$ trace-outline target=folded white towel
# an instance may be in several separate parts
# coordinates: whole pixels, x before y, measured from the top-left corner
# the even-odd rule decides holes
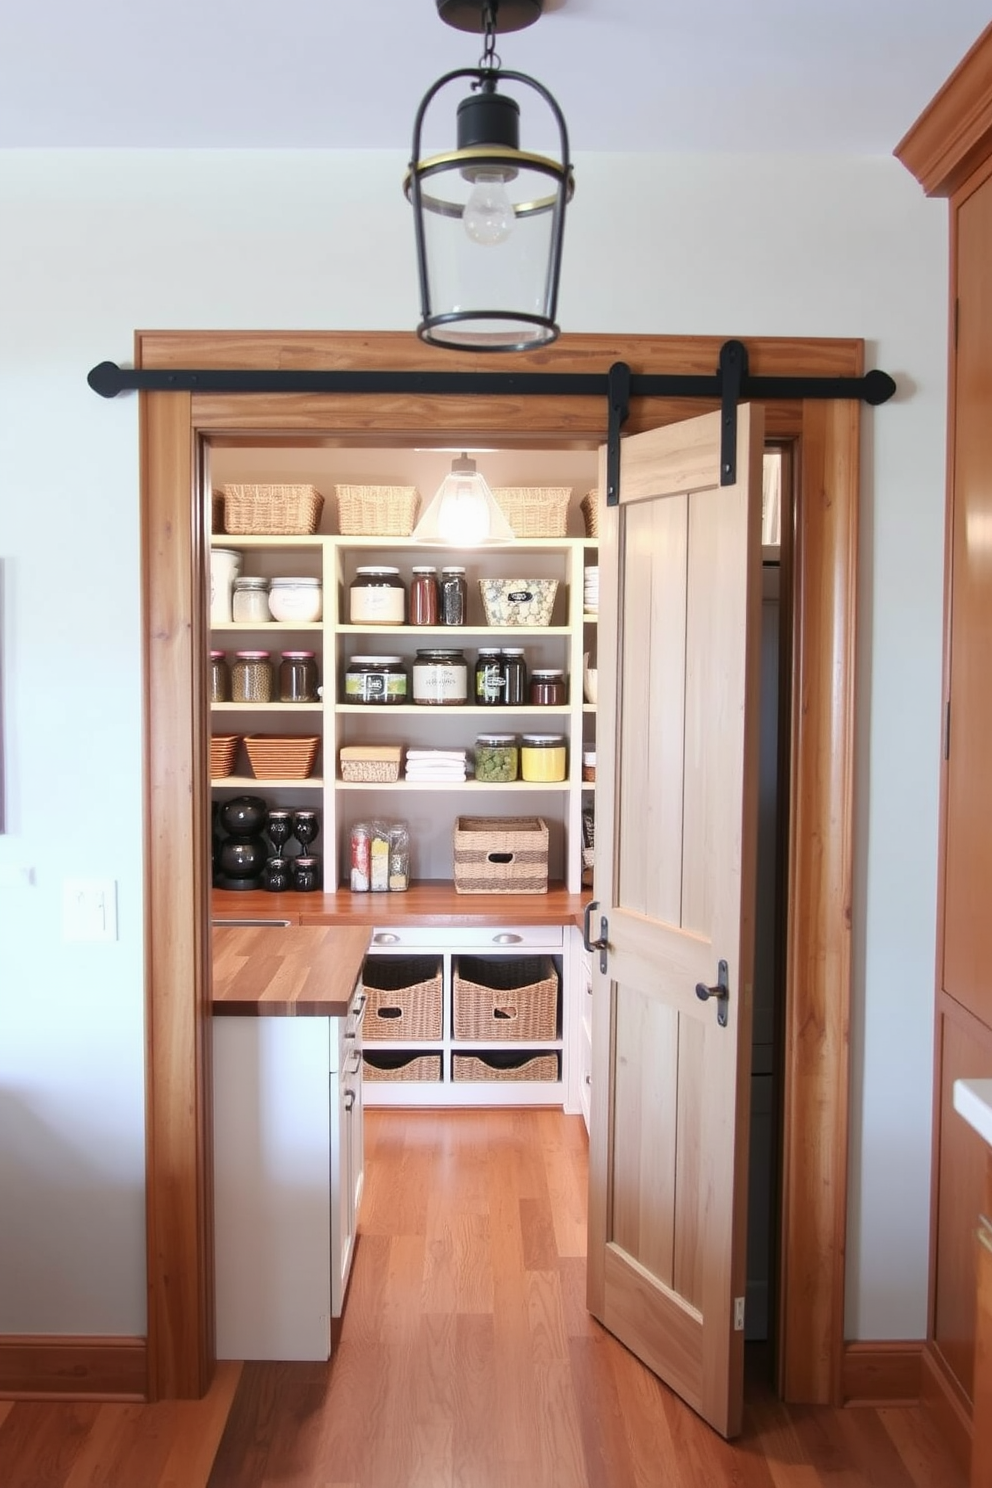
[[[465,763],[467,756],[467,750],[440,750],[411,748],[406,751],[406,758],[411,761],[438,762],[449,761],[457,763]]]

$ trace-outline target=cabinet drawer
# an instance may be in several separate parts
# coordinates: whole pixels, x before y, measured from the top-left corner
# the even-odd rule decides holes
[[[508,926],[502,927],[429,927],[423,926],[376,928],[372,934],[370,950],[387,952],[414,948],[486,950],[513,949],[526,947],[556,949],[563,945],[563,927],[559,925]]]

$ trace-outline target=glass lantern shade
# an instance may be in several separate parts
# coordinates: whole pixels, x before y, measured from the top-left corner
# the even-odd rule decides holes
[[[547,344],[559,335],[556,314],[565,208],[574,188],[567,152],[567,137],[559,109],[541,85],[518,74],[499,74],[498,81],[517,79],[536,89],[548,102],[558,122],[562,146],[562,160],[524,152],[503,141],[477,141],[452,151],[420,159],[420,133],[424,111],[438,89],[451,80],[465,75],[482,79],[494,94],[491,78],[482,70],[467,70],[441,78],[422,103],[415,128],[414,158],[404,186],[414,208],[422,307],[418,335],[429,343],[458,349],[520,350]]]
[[[413,534],[414,541],[445,544],[465,548],[514,542],[514,533],[485,479],[477,470],[475,460],[464,455],[452,461],[452,467],[424,512]]]

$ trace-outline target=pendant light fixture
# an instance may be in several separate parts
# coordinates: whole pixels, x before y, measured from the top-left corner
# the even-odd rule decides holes
[[[514,532],[485,479],[477,469],[475,460],[463,454],[452,461],[451,469],[425,510],[413,533],[414,541],[470,548],[514,542]]]
[[[520,351],[550,343],[560,334],[556,319],[565,209],[574,189],[564,116],[548,89],[523,73],[504,71],[495,49],[496,33],[522,29],[539,18],[544,0],[435,0],[442,19],[457,29],[484,33],[484,51],[477,67],[448,72],[429,89],[418,109],[414,125],[412,161],[403,186],[414,211],[422,315],[417,334],[427,343],[456,349],[484,351]],[[441,90],[461,79],[472,79],[470,94],[459,102],[456,114],[456,149],[423,157],[421,141],[429,108]],[[520,150],[520,104],[501,88],[506,84],[535,93],[550,113],[559,144],[558,159]]]

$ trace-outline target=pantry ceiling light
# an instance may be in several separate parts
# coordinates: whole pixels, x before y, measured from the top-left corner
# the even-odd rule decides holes
[[[475,461],[464,453],[452,461],[452,466],[413,532],[414,541],[468,548],[514,542],[514,533],[485,479],[477,470]]]
[[[484,51],[477,67],[448,72],[429,88],[418,109],[414,125],[412,159],[403,187],[414,211],[421,306],[418,334],[426,343],[460,350],[515,351],[547,345],[560,334],[556,319],[565,208],[574,190],[565,120],[555,99],[543,85],[523,73],[504,71],[495,49],[496,34],[525,28],[540,17],[544,0],[435,0],[442,19],[457,29],[485,34]],[[552,118],[559,145],[558,159],[520,150],[520,102],[499,87],[504,84],[537,94]],[[460,79],[472,79],[470,96],[461,99],[456,111],[456,148],[425,156],[421,151],[425,120],[437,95]]]

